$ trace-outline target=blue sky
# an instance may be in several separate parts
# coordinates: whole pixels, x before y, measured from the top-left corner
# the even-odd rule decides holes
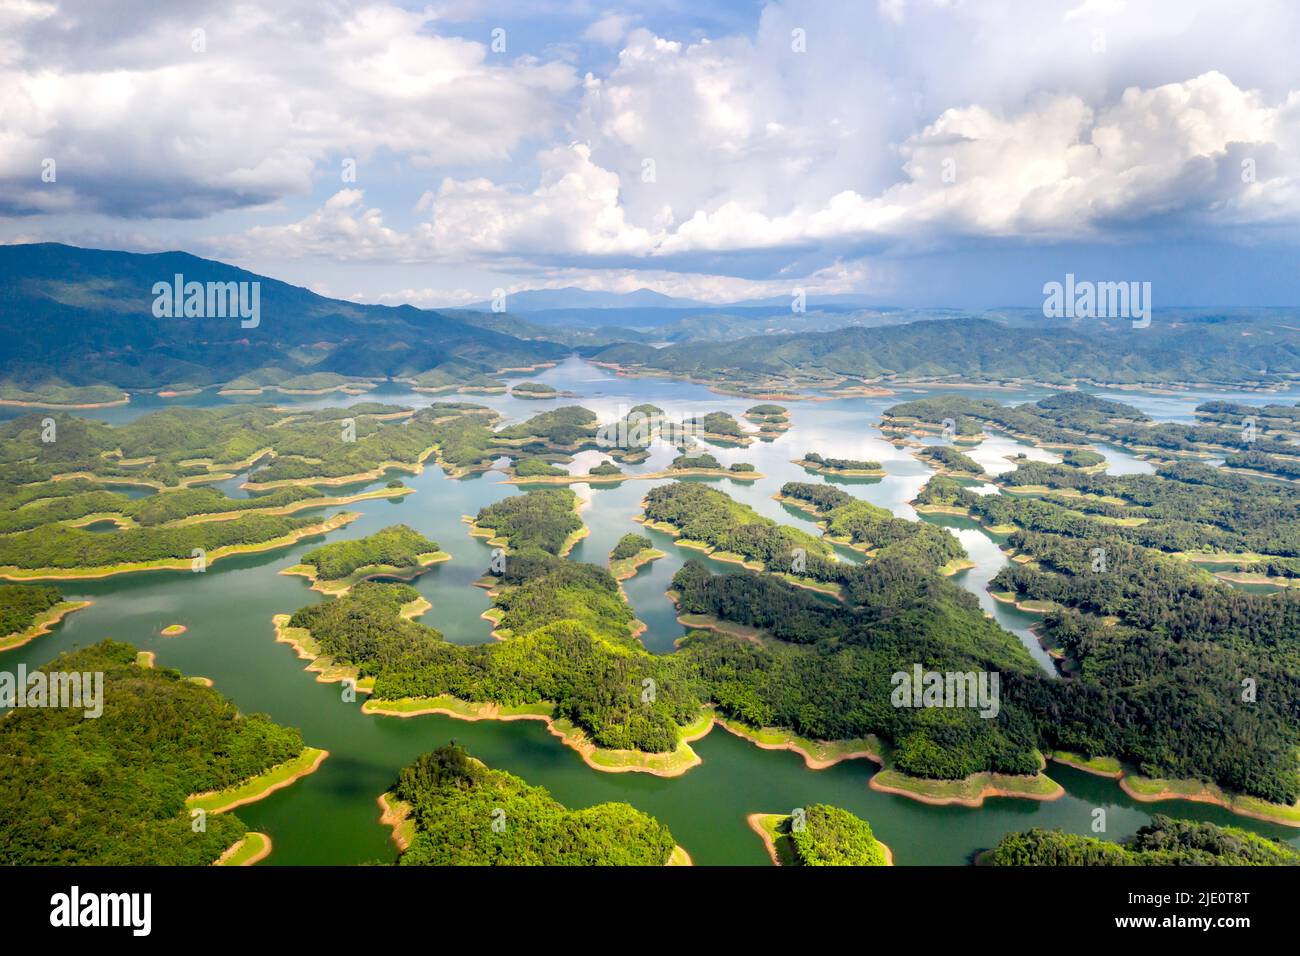
[[[573,286],[618,291],[640,288],[716,301],[789,294],[858,294],[883,304],[979,308],[1041,304],[1043,284],[1069,273],[1098,280],[1152,281],[1156,305],[1300,305],[1300,59],[1300,6],[1267,0],[1240,6],[1191,0],[866,0],[862,2],[625,2],[274,3],[6,0],[0,13],[0,242],[51,240],[144,251],[183,248],[350,299],[438,306],[485,300],[496,290]]]

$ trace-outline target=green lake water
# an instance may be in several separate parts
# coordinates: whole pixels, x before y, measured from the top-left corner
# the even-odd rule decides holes
[[[158,665],[208,677],[245,712],[261,712],[302,730],[305,741],[331,753],[317,772],[236,813],[252,828],[271,834],[275,850],[263,865],[391,862],[396,854],[388,829],[379,825],[376,799],[415,756],[454,739],[489,764],[542,786],[570,807],[625,800],[664,821],[698,864],[768,864],[765,850],[745,822],[748,813],[786,811],[820,801],[844,807],[867,819],[901,864],[962,864],[1010,830],[1039,826],[1090,834],[1095,807],[1107,810],[1107,838],[1122,839],[1144,823],[1152,811],[1244,827],[1300,845],[1296,830],[1239,818],[1219,808],[1178,801],[1143,805],[1128,798],[1114,782],[1051,764],[1047,772],[1068,790],[1065,798],[1047,803],[997,797],[978,809],[929,806],[867,788],[875,765],[861,759],[811,772],[794,752],[762,750],[719,729],[694,745],[704,763],[678,778],[594,771],[536,721],[467,723],[443,716],[373,717],[341,699],[340,685],[318,683],[288,646],[274,642],[271,617],[323,599],[300,578],[278,575],[321,539],[263,554],[217,561],[204,574],[157,572],[61,585],[69,598],[95,601],[46,635],[0,658],[4,669],[41,666],[62,651],[111,637],[157,653]],[[774,442],[709,450],[724,463],[749,460],[767,477],[755,483],[712,482],[767,516],[817,533],[806,515],[771,499],[785,480],[823,481],[789,462],[812,449],[828,456],[879,459],[889,474],[883,479],[834,482],[846,491],[914,519],[909,502],[931,471],[882,437],[875,424],[888,405],[927,393],[910,390],[895,397],[788,403],[794,426]],[[399,520],[436,539],[453,557],[414,582],[433,607],[421,618],[455,642],[489,641],[486,592],[471,585],[487,567],[491,549],[469,535],[461,516],[518,491],[498,472],[454,481],[433,465],[418,476],[400,475],[417,492],[399,500],[374,499],[347,507],[363,517],[328,538],[359,537]],[[723,396],[677,381],[619,378],[576,360],[528,377],[579,394],[579,398],[549,402],[470,396],[517,421],[559,404],[582,404],[606,419],[648,400],[675,414],[727,410],[738,416],[755,401]],[[638,617],[649,626],[642,640],[654,652],[669,653],[683,631],[664,592],[683,561],[699,554],[678,549],[669,536],[648,532],[669,556],[644,568],[624,586]],[[572,486],[588,503],[580,514],[592,533],[577,545],[571,558],[603,565],[619,536],[642,528],[633,521],[650,481],[603,487]],[[978,566],[957,576],[989,613],[1021,639],[1045,668],[1048,660],[1027,629],[1036,618],[993,602],[983,587],[1006,561],[994,538],[963,518],[929,518],[957,533]],[[1053,456],[996,434],[970,454],[992,471],[1011,467],[1005,455]],[[389,387],[364,398],[419,406],[440,399]],[[150,400],[91,414],[122,422],[166,403]],[[1150,468],[1118,448],[1104,448],[1116,471],[1142,471]],[[652,472],[664,466],[675,451],[660,445],[648,462],[624,470]],[[358,400],[344,396],[297,403],[304,407],[349,404]],[[969,392],[1022,402],[1044,393]],[[181,637],[163,638],[157,632],[175,622],[189,628]],[[583,472],[601,456],[584,452],[570,468]],[[1123,392],[1119,399],[1142,406],[1143,395]],[[220,402],[210,393],[181,404]],[[1179,413],[1210,396],[1197,394]],[[717,571],[735,568],[706,560]],[[1162,413],[1173,400],[1159,396]]]

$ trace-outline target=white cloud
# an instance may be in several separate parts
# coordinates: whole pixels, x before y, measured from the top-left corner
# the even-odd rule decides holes
[[[539,155],[540,184],[531,191],[503,186],[485,179],[447,180],[419,203],[432,220],[401,237],[385,227],[374,209],[359,215],[360,193],[340,193],[316,214],[279,233],[309,249],[320,249],[330,232],[356,255],[549,258],[599,260],[622,256],[647,259],[858,242],[894,242],[954,235],[1060,239],[1102,237],[1111,229],[1146,219],[1182,217],[1187,224],[1238,225],[1300,218],[1300,92],[1272,105],[1255,91],[1241,90],[1222,74],[1209,73],[1180,83],[1125,91],[1116,102],[1096,109],[1072,95],[1043,96],[1017,114],[1005,115],[977,106],[949,110],[899,146],[905,180],[871,196],[848,188],[773,216],[751,197],[723,199],[677,223],[666,209],[646,225],[637,225],[623,203],[620,176],[593,163],[591,150],[583,143],[548,150]],[[259,230],[253,239],[274,246],[275,231]],[[1242,178],[1243,159],[1253,162],[1253,182]]]
[[[607,45],[614,45],[625,37],[632,23],[636,20],[635,16],[613,12],[606,12],[600,18],[589,25],[583,33],[583,38]]]
[[[108,6],[48,20],[35,15],[22,19],[17,30],[26,47],[0,46],[0,194],[0,212],[45,211],[51,200],[24,196],[27,187],[61,195],[85,209],[125,216],[199,216],[310,191],[319,165],[336,156],[366,157],[386,149],[417,165],[456,164],[506,159],[522,139],[548,135],[560,120],[563,95],[577,83],[570,65],[491,57],[483,44],[431,34],[427,15],[379,4],[351,9],[296,3],[261,10],[238,3],[210,12],[146,19],[138,31],[114,39],[116,13]],[[40,183],[40,162],[50,156],[59,162],[57,182]],[[205,31],[201,52],[194,49],[196,23]],[[53,39],[45,32],[52,21],[64,31]]]

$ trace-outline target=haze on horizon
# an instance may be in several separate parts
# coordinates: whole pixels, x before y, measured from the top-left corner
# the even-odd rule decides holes
[[[969,308],[1041,305],[1043,284],[1070,273],[1101,281],[1150,281],[1158,306],[1300,306],[1300,62],[1300,7],[1277,0],[1240,5],[1193,0],[1130,0],[790,2],[626,2],[459,0],[421,4],[289,0],[262,8],[233,2],[97,3],[86,0],[0,0],[0,243],[51,241],[136,251],[186,250],[343,298],[436,307],[483,302],[497,289],[643,290],[713,302],[781,297],[794,288],[885,304]]]

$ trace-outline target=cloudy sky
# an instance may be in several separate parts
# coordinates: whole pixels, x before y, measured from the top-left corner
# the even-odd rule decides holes
[[[858,293],[883,304],[972,307],[1042,304],[1041,285],[1070,271],[1083,278],[1152,281],[1157,305],[1300,305],[1300,4],[1276,0],[1235,3],[1194,0],[786,0],[782,2],[675,0],[449,0],[435,3],[0,0],[0,242],[51,241],[143,251],[186,249],[350,299],[446,306],[487,299],[494,290],[574,286],[623,292],[641,288],[717,301],[772,295]]]

